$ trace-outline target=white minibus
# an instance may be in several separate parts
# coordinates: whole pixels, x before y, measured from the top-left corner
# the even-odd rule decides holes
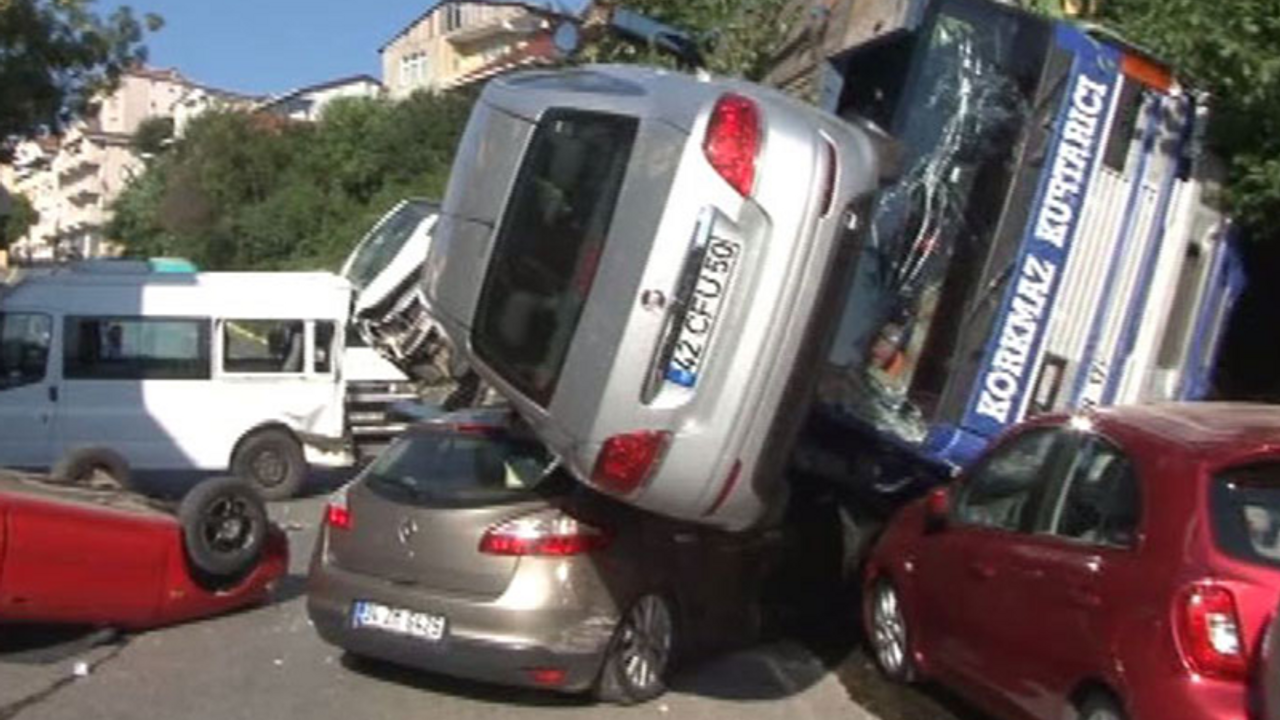
[[[331,273],[217,273],[93,272],[63,268],[0,288],[0,466],[48,470],[69,480],[85,479],[100,471],[125,484],[134,473],[159,470],[230,471],[252,480],[268,499],[294,495],[306,477],[308,462],[340,463],[349,459],[345,430],[342,349],[352,298],[351,283]]]

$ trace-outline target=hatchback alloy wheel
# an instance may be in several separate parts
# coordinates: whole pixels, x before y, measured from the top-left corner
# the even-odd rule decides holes
[[[650,594],[637,600],[621,621],[605,660],[597,692],[600,699],[621,704],[632,704],[656,698],[666,691],[665,679],[673,652],[674,640],[674,620],[669,605],[660,595]]]
[[[664,602],[656,596],[651,595],[643,597],[632,609],[623,628],[621,654],[623,668],[628,680],[636,689],[647,689],[660,682],[669,659],[671,640],[671,617]]]
[[[909,655],[907,625],[900,598],[893,584],[885,579],[875,585],[870,600],[868,633],[876,660],[883,672],[891,679],[907,683],[913,678],[913,669]]]

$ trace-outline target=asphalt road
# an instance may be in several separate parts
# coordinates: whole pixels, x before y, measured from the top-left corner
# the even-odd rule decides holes
[[[781,640],[685,668],[673,681],[674,690],[659,701],[633,708],[597,705],[580,698],[474,684],[353,659],[320,641],[308,623],[303,603],[303,580],[323,501],[318,497],[273,505],[271,514],[289,532],[292,548],[291,570],[273,604],[225,616],[114,640],[85,633],[0,629],[0,720],[159,718],[167,720],[223,720],[269,718],[311,720],[418,717],[427,712],[431,718],[652,717],[803,720],[837,717],[847,720],[944,720],[953,715],[931,695],[885,686],[863,656],[840,641],[806,645],[801,639]],[[874,715],[851,697],[852,692],[876,709]]]

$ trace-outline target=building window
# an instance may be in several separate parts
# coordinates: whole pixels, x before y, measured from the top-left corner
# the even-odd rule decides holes
[[[417,87],[427,84],[427,55],[423,52],[415,52],[401,58],[399,79],[401,87]]]
[[[457,4],[450,4],[445,7],[445,32],[451,32],[463,26],[463,8]]]

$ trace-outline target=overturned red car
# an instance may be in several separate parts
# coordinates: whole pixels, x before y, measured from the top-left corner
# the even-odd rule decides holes
[[[234,478],[219,478],[199,484],[176,505],[117,490],[102,490],[51,482],[40,477],[0,472],[0,623],[72,623],[140,630],[215,614],[265,601],[288,566],[288,542],[283,532],[269,522],[262,501],[249,486]]]

